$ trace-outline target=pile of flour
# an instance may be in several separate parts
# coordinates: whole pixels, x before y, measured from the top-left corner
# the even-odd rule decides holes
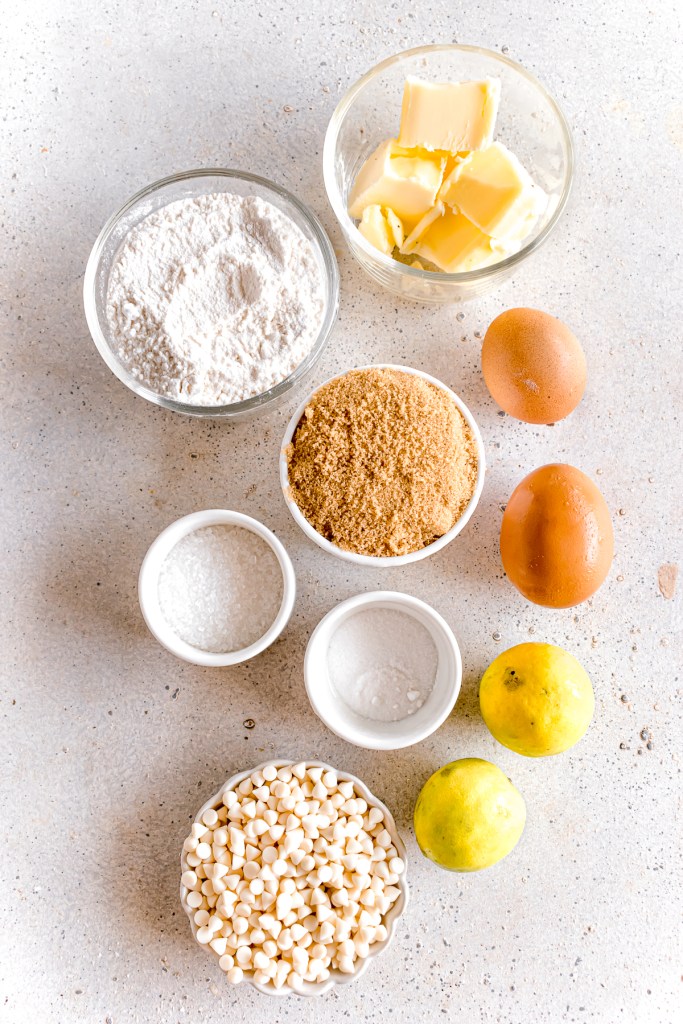
[[[113,343],[119,357],[132,374],[156,393],[190,404],[212,406],[238,402],[262,393],[283,380],[301,363],[317,339],[324,311],[324,281],[313,247],[293,221],[274,206],[259,198],[220,193],[175,201],[149,216],[130,231],[116,254],[108,282],[107,313]]]

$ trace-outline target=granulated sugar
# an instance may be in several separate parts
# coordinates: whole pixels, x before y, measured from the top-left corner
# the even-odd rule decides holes
[[[429,631],[412,616],[396,610],[377,608],[359,612],[344,620],[332,636],[328,652],[328,669],[332,685],[341,699],[355,712],[365,718],[385,722],[397,721],[415,713],[422,706],[432,690],[438,665],[438,652]]]
[[[161,611],[168,624],[179,637],[195,647],[208,652],[227,653],[246,648],[263,636],[277,616],[283,595],[282,573],[277,558],[269,545],[253,532],[236,526],[222,525],[202,528],[185,536],[171,550],[162,565],[159,576],[158,592]]]

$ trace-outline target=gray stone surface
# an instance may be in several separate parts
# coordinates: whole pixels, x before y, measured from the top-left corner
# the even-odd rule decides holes
[[[3,546],[0,568],[2,631],[2,814],[0,1020],[7,1022],[325,1021],[598,1022],[636,1021],[670,1024],[680,1003],[680,703],[681,584],[669,600],[658,589],[659,566],[680,560],[681,219],[680,188],[683,148],[679,26],[674,0],[654,4],[529,1],[518,3],[260,3],[57,0],[4,5],[1,61]],[[93,240],[109,213],[142,184],[182,168],[217,163],[260,172],[293,189],[320,214],[339,250],[343,292],[339,322],[311,386],[338,369],[375,360],[405,361],[439,376],[461,394],[481,423],[490,465],[479,512],[462,536],[438,556],[401,571],[370,572],[328,558],[300,534],[282,502],[275,473],[279,438],[298,397],[268,418],[234,427],[189,420],[157,409],[130,394],[109,372],[90,341],[81,306],[82,272]],[[499,293],[458,310],[421,308],[379,293],[345,253],[321,183],[324,126],[344,89],[380,58],[410,45],[455,38],[505,50],[539,75],[563,104],[575,135],[578,163],[571,205],[548,246]],[[229,774],[273,755],[321,757],[358,774],[392,807],[408,845],[413,899],[393,946],[359,982],[318,1002],[270,1001],[246,987],[234,991],[191,937],[177,897],[179,847],[192,814]],[[303,687],[302,658],[309,633],[324,612],[346,596],[380,586],[426,598],[449,620],[462,646],[465,684],[454,714],[431,739],[403,752],[378,754],[349,747],[325,730],[310,710]],[[182,664],[159,647],[144,628],[136,601],[136,574],[146,547],[177,516],[211,505],[237,509],[263,519],[287,544],[298,575],[299,595],[291,625],[275,647],[248,665],[214,672]],[[598,481],[613,514],[617,553],[611,577],[592,602],[555,613],[528,605],[503,577],[497,549],[502,504],[526,471],[555,460],[572,462]],[[592,674],[598,699],[593,726],[576,751],[542,762],[523,759],[495,744],[477,713],[477,681],[488,662],[505,647],[534,636],[568,646]],[[527,798],[528,827],[515,853],[495,869],[470,877],[445,874],[419,856],[410,815],[421,784],[439,765],[464,754],[489,757],[507,771]],[[577,413],[552,429],[527,426],[499,415],[479,375],[480,337],[494,314],[519,303],[545,308],[566,320],[583,341],[589,362],[589,390]]]

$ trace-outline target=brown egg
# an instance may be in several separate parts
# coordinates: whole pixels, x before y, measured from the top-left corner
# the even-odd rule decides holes
[[[528,600],[543,606],[561,608],[579,604],[596,592],[607,576],[613,559],[614,545],[613,530],[607,505],[596,485],[580,470],[566,464],[550,464],[533,471],[516,487],[507,504],[502,522],[500,544],[503,565],[510,580]]]
[[[586,360],[579,341],[561,321],[544,312],[528,308],[514,308],[501,313],[489,326],[482,346],[482,371],[490,393],[499,406],[513,417],[529,423],[542,424],[554,423],[570,414],[582,399],[586,383]]]

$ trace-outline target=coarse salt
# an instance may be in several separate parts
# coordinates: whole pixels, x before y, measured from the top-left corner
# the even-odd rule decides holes
[[[365,718],[385,722],[397,721],[412,715],[423,705],[433,688],[438,665],[438,653],[430,632],[413,616],[394,609],[370,608],[354,614],[342,622],[331,638],[327,655],[327,664],[331,683],[338,695],[350,709]]]
[[[168,624],[178,637],[195,647],[208,652],[227,653],[248,647],[265,634],[277,616],[283,596],[282,572],[275,553],[263,539],[251,531],[238,526],[220,525],[201,528],[183,537],[171,550],[161,566],[158,583],[158,597],[161,611]]]

